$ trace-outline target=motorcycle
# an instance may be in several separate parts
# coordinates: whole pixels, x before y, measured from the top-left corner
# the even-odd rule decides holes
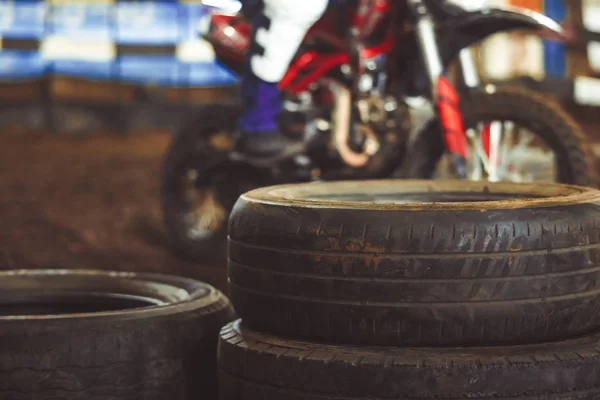
[[[580,129],[567,114],[549,100],[520,88],[482,85],[475,75],[473,60],[466,49],[493,34],[518,29],[543,30],[560,37],[561,26],[541,14],[513,7],[468,9],[440,0],[354,0],[345,2],[344,9],[330,8],[309,32],[280,85],[286,99],[281,122],[283,132],[301,132],[305,143],[304,151],[284,159],[262,163],[245,159],[232,152],[239,111],[236,106],[217,104],[207,106],[185,125],[174,140],[164,165],[162,183],[162,206],[166,228],[173,245],[180,254],[198,261],[223,262],[228,215],[239,195],[255,187],[281,183],[397,177],[425,179],[439,177],[523,181],[535,179],[530,176],[516,172],[515,162],[507,161],[509,144],[518,149],[531,143],[537,150],[547,144],[553,153],[556,171],[551,178],[559,182],[592,185],[597,183],[593,155]],[[204,37],[213,47],[218,62],[237,75],[243,73],[246,52],[250,45],[251,29],[237,2],[227,2],[231,7],[210,13],[203,22]],[[435,116],[416,136],[412,136],[410,99],[426,97],[433,106]],[[463,70],[464,90],[457,90],[446,74],[456,59]],[[528,153],[519,156],[531,161]],[[216,0],[204,0],[208,6]]]

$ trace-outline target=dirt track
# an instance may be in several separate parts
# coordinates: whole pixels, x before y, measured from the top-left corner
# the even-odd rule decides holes
[[[225,267],[209,267],[191,264],[172,255],[166,247],[160,219],[158,196],[160,165],[170,139],[165,133],[140,136],[106,136],[81,139],[63,136],[39,136],[8,134],[0,135],[0,186],[2,193],[0,200],[0,269],[41,268],[89,268],[140,271],[165,272],[197,278],[223,288],[225,280]]]
[[[166,272],[201,279],[221,288],[225,288],[225,266],[211,267],[192,264],[176,257],[167,248],[159,211],[159,176],[164,153],[170,141],[169,134],[146,134],[138,136],[86,136],[11,134],[3,132],[0,136],[0,189],[0,269],[43,268],[91,268],[136,271]],[[586,126],[588,132],[596,132],[596,126]]]

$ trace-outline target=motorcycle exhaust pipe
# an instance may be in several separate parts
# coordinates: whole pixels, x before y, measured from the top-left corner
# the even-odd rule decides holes
[[[361,153],[357,153],[351,149],[349,144],[351,124],[352,96],[349,88],[337,83],[331,83],[331,87],[333,94],[335,103],[333,113],[333,138],[335,147],[341,157],[345,163],[352,167],[358,168],[367,165],[370,159],[370,155],[365,151]]]

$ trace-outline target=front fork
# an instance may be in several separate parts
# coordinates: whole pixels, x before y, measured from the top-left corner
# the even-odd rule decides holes
[[[500,151],[502,135],[502,123],[498,121],[494,121],[480,128],[477,132],[471,131],[467,134],[470,139],[472,134],[480,137],[473,137],[472,140],[476,140],[480,142],[474,146],[474,153],[473,157],[477,157],[481,160],[477,163],[476,179],[481,178],[481,169],[484,165],[487,173],[487,181],[496,182],[501,180],[499,169],[501,162]],[[481,86],[481,82],[478,70],[472,53],[470,49],[463,49],[459,55],[459,62],[464,84],[468,89],[473,89]]]
[[[423,0],[408,0],[408,4],[414,17],[416,34],[421,50],[424,63],[431,85],[431,98],[436,107],[447,148],[452,155],[452,163],[455,175],[460,179],[467,179],[466,161],[467,153],[467,139],[462,118],[459,107],[459,97],[456,90],[444,76],[444,68],[438,45],[435,22]]]

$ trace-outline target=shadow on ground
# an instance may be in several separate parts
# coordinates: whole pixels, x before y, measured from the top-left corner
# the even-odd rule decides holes
[[[0,269],[46,268],[82,268],[171,273],[196,278],[223,289],[225,281],[225,268],[196,265],[174,256],[167,247],[159,212],[159,177],[163,156],[171,137],[166,134],[150,134],[142,136],[105,136],[78,138],[63,136],[3,134],[0,138],[0,243]]]

